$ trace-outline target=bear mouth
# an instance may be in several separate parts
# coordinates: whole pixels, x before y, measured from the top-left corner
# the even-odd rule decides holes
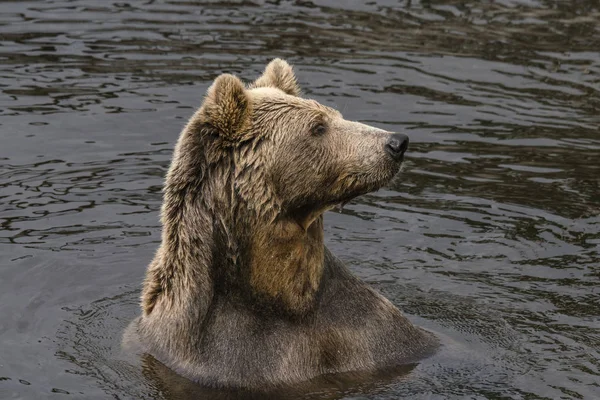
[[[402,170],[403,162],[401,161],[388,164],[389,167],[384,169],[380,176],[369,174],[359,174],[350,178],[359,183],[357,184],[350,185],[349,193],[341,199],[335,201],[335,204],[342,204],[344,205],[355,198],[379,190],[397,177]]]
[[[340,213],[345,206],[353,200],[363,195],[377,191],[396,178],[400,173],[402,169],[401,163],[398,163],[398,167],[378,179],[365,182],[364,184],[354,190],[346,196],[335,200],[330,203],[327,208],[328,210],[337,209]]]

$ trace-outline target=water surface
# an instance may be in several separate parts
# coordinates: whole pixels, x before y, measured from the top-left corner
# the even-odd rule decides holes
[[[403,176],[381,191],[352,201],[342,212],[326,214],[326,244],[358,275],[384,293],[416,323],[437,332],[447,346],[393,382],[316,393],[310,398],[379,399],[413,398],[526,399],[600,399],[600,9],[595,1],[316,1],[57,1],[1,1],[0,11],[0,398],[31,399],[82,398],[91,399],[190,398],[182,383],[166,382],[148,373],[143,360],[124,357],[118,350],[122,330],[137,313],[140,282],[161,236],[158,215],[161,185],[179,130],[198,105],[211,81],[223,71],[254,80],[270,59],[281,56],[294,65],[305,94],[342,111],[346,118],[409,134],[412,143]]]

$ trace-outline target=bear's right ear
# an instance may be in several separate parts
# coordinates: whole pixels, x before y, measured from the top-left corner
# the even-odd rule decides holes
[[[272,87],[277,88],[290,95],[295,96],[300,96],[301,91],[292,67],[283,59],[276,58],[269,63],[265,69],[263,75],[254,82],[250,87]]]
[[[217,130],[219,135],[231,140],[240,139],[247,135],[251,117],[251,103],[244,85],[240,79],[230,74],[221,74],[209,88],[202,108],[203,120],[207,123],[213,126]]]

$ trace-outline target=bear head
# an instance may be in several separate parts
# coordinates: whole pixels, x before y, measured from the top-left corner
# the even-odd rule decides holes
[[[386,183],[399,171],[408,140],[404,134],[395,134],[360,123],[345,120],[339,112],[316,101],[300,97],[300,90],[291,66],[281,59],[275,59],[266,68],[262,76],[247,88],[237,77],[227,74],[220,75],[209,89],[195,122],[209,127],[219,156],[223,154],[223,149],[228,148],[232,157],[234,195],[238,196],[245,209],[255,211],[260,218],[287,218],[295,221],[305,230],[325,211],[356,196],[376,190]]]

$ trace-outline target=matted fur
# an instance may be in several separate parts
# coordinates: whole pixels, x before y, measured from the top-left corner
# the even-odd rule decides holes
[[[185,377],[211,387],[265,388],[295,383],[328,373],[374,370],[413,362],[435,350],[438,341],[429,333],[411,324],[389,301],[350,274],[346,267],[328,251],[323,242],[323,213],[335,205],[381,187],[397,173],[401,165],[383,149],[390,133],[358,123],[344,120],[340,113],[315,101],[302,98],[292,69],[285,61],[277,59],[268,64],[263,75],[247,88],[235,75],[220,75],[209,89],[203,103],[181,133],[165,183],[161,219],[163,227],[161,245],[148,268],[142,295],[142,315],[133,325],[146,352]]]

